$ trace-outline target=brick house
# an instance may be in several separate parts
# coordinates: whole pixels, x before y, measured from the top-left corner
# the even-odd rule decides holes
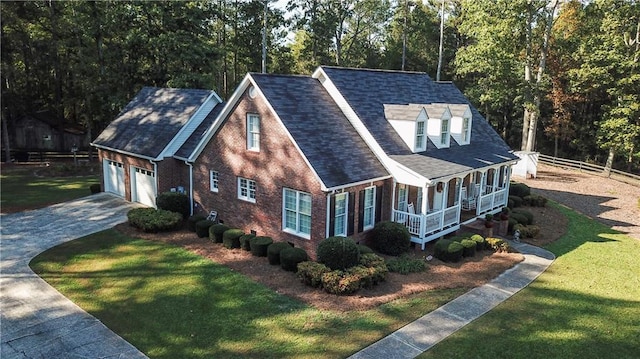
[[[412,241],[421,245],[459,229],[461,225],[489,213],[496,213],[507,204],[511,167],[518,159],[488,123],[451,82],[434,82],[426,73],[320,67],[310,76],[258,74],[248,74],[225,105],[217,104],[175,152],[164,150],[163,164],[158,164],[158,189],[183,186],[192,199],[194,212],[217,211],[220,219],[231,226],[273,237],[276,241],[288,241],[313,253],[318,243],[330,235],[347,235],[363,241],[376,222],[390,220],[405,224],[412,236]],[[170,174],[161,170],[165,166],[180,174],[174,178],[160,178]],[[102,157],[109,162],[113,151],[107,151],[103,144]]]

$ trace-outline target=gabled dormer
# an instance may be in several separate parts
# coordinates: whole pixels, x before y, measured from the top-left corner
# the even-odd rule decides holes
[[[452,114],[451,123],[451,137],[460,145],[469,145],[471,138],[472,114],[469,105],[463,104],[449,104],[448,106]]]
[[[443,148],[447,148],[450,146],[451,128],[451,120],[452,116],[448,105],[444,104],[432,104],[423,106],[427,116],[427,136],[438,149]]]
[[[385,113],[385,117],[407,145],[414,153],[426,151],[428,139],[438,148],[446,148],[450,146],[450,140],[456,128],[456,136],[461,137],[459,128],[463,127],[463,118],[467,113],[456,107],[457,114],[459,115],[459,121],[452,116],[452,112],[449,106],[464,106],[462,105],[434,104],[409,104],[405,105],[385,104],[384,107]],[[467,128],[470,129],[470,120],[467,123]],[[470,112],[467,105],[468,114],[470,119]],[[471,133],[467,132],[466,139]]]

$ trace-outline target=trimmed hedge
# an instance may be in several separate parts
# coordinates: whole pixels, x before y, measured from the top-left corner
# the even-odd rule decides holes
[[[126,214],[130,225],[146,232],[154,233],[175,230],[182,224],[182,215],[178,213],[159,209],[149,208],[136,208],[131,210]]]
[[[521,238],[535,238],[540,232],[540,227],[535,225],[529,225],[525,226],[521,224],[516,224],[514,227],[514,232],[519,229]]]
[[[424,260],[416,258],[411,258],[407,256],[400,256],[400,257],[387,260],[386,264],[389,271],[405,275],[410,273],[421,272],[427,268]]]
[[[475,234],[470,237],[470,240],[472,240],[476,242],[476,250],[479,251],[485,249],[486,245],[486,243],[485,238],[478,234]]]
[[[156,198],[156,204],[158,209],[162,209],[174,212],[180,213],[184,219],[189,217],[191,211],[191,207],[189,197],[185,194],[177,192],[166,192],[159,194]]]
[[[224,224],[219,223],[217,224],[213,224],[209,229],[208,236],[209,234],[209,239],[213,241],[215,243],[222,243],[223,241],[223,236],[226,231],[231,229],[232,228]]]
[[[292,247],[289,243],[285,242],[275,242],[268,246],[267,251],[267,256],[269,264],[274,265],[279,265],[280,263],[280,253],[283,249]]]
[[[250,239],[256,237],[256,235],[249,233],[250,234],[245,234],[239,238],[241,248],[246,251],[250,251]]]
[[[508,207],[512,209],[519,207],[521,207],[523,203],[523,199],[521,197],[515,196],[510,195],[508,198]]]
[[[374,253],[374,251],[369,247],[365,245],[357,244],[357,246],[361,255],[364,254],[370,253]]]
[[[206,220],[206,216],[202,215],[192,215],[194,216],[190,216],[187,220],[187,229],[192,232],[195,232],[196,230],[196,223],[202,220]]]
[[[518,221],[520,224],[529,225],[534,223],[534,215],[529,211],[522,209],[517,209],[512,212],[512,216],[525,217],[526,221],[522,222],[519,219]]]
[[[463,252],[463,257],[472,257],[474,256],[476,252],[477,244],[474,240],[468,239],[466,239],[461,241],[462,246],[464,247]]]
[[[515,212],[510,216],[509,220],[515,222],[514,225],[516,224],[520,224],[527,225],[528,223],[528,219],[525,215],[520,213]]]
[[[298,264],[306,261],[309,259],[308,255],[305,250],[301,248],[289,247],[290,248],[285,248],[280,251],[280,264],[283,269],[287,271],[296,272],[297,270]]]
[[[209,220],[204,219],[197,222],[195,227],[197,236],[200,238],[208,237],[209,235],[209,231],[210,227],[214,225],[214,222]]]
[[[321,263],[310,261],[305,261],[297,264],[297,275],[300,280],[305,284],[312,287],[317,288],[322,288],[322,276],[326,273],[331,272],[331,269],[325,265]]]
[[[448,259],[448,248],[450,244],[454,242],[453,240],[445,239],[440,239],[435,243],[434,248],[434,256],[439,259],[443,261],[447,261]]]
[[[531,195],[523,197],[523,203],[525,206],[540,207],[545,207],[547,202],[547,198],[537,195]]]
[[[334,236],[326,239],[318,245],[316,254],[318,258],[318,262],[323,263],[333,270],[342,270],[357,265],[359,261],[360,255],[359,249],[355,243],[351,238],[338,236]]]
[[[250,250],[253,255],[259,257],[267,257],[267,252],[268,246],[273,243],[272,237],[262,236],[258,236],[250,239]]]
[[[101,192],[101,184],[97,183],[95,184],[91,184],[89,187],[91,194],[96,194]]]
[[[503,252],[506,253],[511,251],[511,248],[508,243],[503,240],[499,238],[495,238],[489,237],[485,239],[492,250],[499,253]]]
[[[376,223],[371,233],[373,246],[378,252],[394,256],[397,256],[410,250],[411,236],[406,227],[406,226],[400,223],[389,221],[385,221]]]
[[[361,288],[369,288],[384,280],[388,271],[385,261],[383,258],[373,253],[367,253],[362,255],[359,264],[344,270],[333,270],[321,263],[306,261],[298,264],[298,276],[302,282],[313,287],[322,288],[327,292],[335,294],[350,294],[355,292]],[[285,249],[282,253],[290,249]]]
[[[526,197],[524,196],[529,196],[531,193],[530,187],[525,184],[521,183],[511,183],[510,185],[509,192],[509,196],[516,196],[522,198]]]
[[[244,231],[240,229],[227,229],[223,234],[223,238],[222,242],[224,247],[229,249],[236,248],[240,248],[240,242],[239,238],[244,235]],[[215,235],[215,231],[213,229],[216,225],[215,225],[210,228],[210,233],[213,231]]]
[[[463,255],[464,247],[461,243],[457,242],[452,242],[448,247],[446,257],[447,255],[447,260],[453,262],[457,262],[461,260]]]

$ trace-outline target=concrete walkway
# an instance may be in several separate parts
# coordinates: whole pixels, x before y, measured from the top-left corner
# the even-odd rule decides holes
[[[440,341],[489,311],[528,285],[547,269],[555,258],[552,253],[540,248],[523,243],[508,243],[525,256],[524,261],[505,272],[487,284],[473,289],[461,296],[430,313],[422,317],[355,354],[349,357],[353,359],[396,358],[414,358],[430,348]]]
[[[30,269],[28,263],[38,254],[57,245],[113,226],[126,220],[126,212],[136,206],[109,194],[103,193],[37,210],[0,216],[0,357],[4,359],[23,358],[47,358],[51,359],[74,358],[147,358],[144,354],[110,330],[95,318],[84,311],[50,286]]]

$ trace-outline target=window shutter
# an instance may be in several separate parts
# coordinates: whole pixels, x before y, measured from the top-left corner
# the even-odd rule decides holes
[[[330,197],[329,206],[329,234],[328,232],[329,237],[333,236],[335,232],[335,195],[331,195]]]
[[[359,202],[358,221],[358,232],[362,232],[363,230],[364,214],[364,210],[365,190],[361,190],[358,194],[359,198]]]
[[[347,217],[348,224],[347,235],[349,236],[354,234],[355,210],[355,192],[350,192],[348,195],[348,219]]]
[[[382,204],[383,190],[383,186],[379,186],[377,187],[376,188],[376,194],[375,215],[375,223],[377,223],[381,221],[382,215]]]

